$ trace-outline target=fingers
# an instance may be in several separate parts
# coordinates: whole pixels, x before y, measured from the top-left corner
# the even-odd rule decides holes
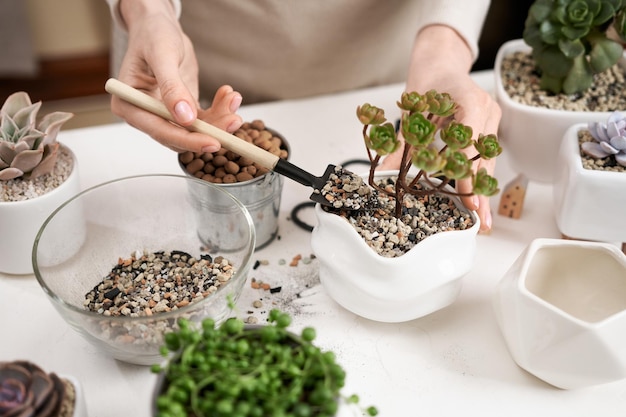
[[[198,96],[197,89],[193,86],[196,91],[192,93],[183,78],[188,79],[197,79],[196,64],[191,70],[194,74],[190,75],[186,75],[184,71],[187,67],[180,67],[177,65],[170,65],[169,62],[181,62],[185,60],[185,56],[181,56],[171,49],[161,49],[159,58],[153,61],[152,71],[154,72],[159,92],[162,100],[179,125],[186,126],[190,125],[197,118]]]
[[[198,117],[203,120],[210,123],[219,128],[232,133],[241,127],[243,121],[241,117],[236,113],[242,102],[242,98],[241,94],[233,90],[231,86],[226,85],[219,88],[215,94],[210,108],[204,111],[200,111]]]
[[[130,125],[144,132],[163,145],[177,152],[189,151],[198,152],[214,152],[220,149],[220,144],[218,140],[207,135],[189,131],[166,120],[160,117],[144,111],[116,97],[112,97],[112,105],[122,114],[124,114],[126,122]]]
[[[480,232],[489,232],[492,227],[492,217],[490,203],[490,198],[485,196],[478,196],[479,204],[477,211],[477,213],[481,221]]]
[[[468,209],[476,212],[480,220],[480,232],[486,232],[490,230],[492,226],[492,218],[489,197],[478,195],[473,195],[468,197],[462,197],[461,200],[464,206]],[[471,179],[465,179],[457,182],[457,189],[459,193],[464,193],[471,192]]]

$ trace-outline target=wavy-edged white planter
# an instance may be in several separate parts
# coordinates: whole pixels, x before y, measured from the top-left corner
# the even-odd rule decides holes
[[[56,188],[45,194],[32,199],[22,201],[0,202],[0,256],[0,272],[9,274],[24,275],[33,273],[32,258],[32,251],[35,238],[40,228],[49,215],[58,207],[80,191],[79,171],[76,157],[69,148],[61,145],[64,149],[72,155],[73,163],[72,171],[66,180]],[[70,233],[75,231],[59,230],[58,233]]]
[[[556,175],[556,159],[563,135],[570,126],[577,123],[595,121],[605,121],[611,112],[595,112],[556,110],[522,104],[515,101],[506,93],[502,79],[502,62],[505,57],[519,51],[531,52],[531,48],[521,39],[517,39],[506,42],[500,47],[496,56],[494,68],[495,80],[495,97],[502,110],[502,116],[499,128],[499,137],[507,152],[511,165],[515,172],[523,174],[532,181],[547,183],[552,183]]]
[[[346,220],[338,215],[326,212],[318,204],[315,208],[317,223],[312,233],[311,245],[320,265],[320,280],[327,294],[346,309],[367,319],[383,322],[404,322],[422,317],[450,305],[458,298],[462,285],[462,279],[471,269],[474,264],[476,248],[476,236],[480,227],[480,222],[475,212],[470,212],[475,225],[465,230],[441,232],[426,238],[401,257],[388,258],[378,255]],[[391,172],[379,172],[376,177],[390,176]],[[459,200],[452,198],[459,207],[463,207]]]
[[[623,212],[626,205],[626,173],[587,169],[583,167],[581,157],[578,135],[581,130],[587,130],[587,124],[581,123],[571,126],[564,134],[556,163],[558,167],[553,189],[553,195],[557,225],[562,234],[572,238],[610,242],[626,242],[626,217]]]
[[[494,298],[494,308],[498,324],[513,360],[522,368],[549,384],[564,389],[574,389],[626,379],[626,256],[616,247],[608,243],[554,239],[536,239],[529,245],[505,274],[497,286]]]

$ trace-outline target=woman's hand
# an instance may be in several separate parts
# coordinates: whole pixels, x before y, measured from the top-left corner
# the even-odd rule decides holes
[[[471,127],[473,131],[473,140],[480,134],[496,134],[501,118],[500,107],[489,93],[476,84],[470,75],[472,57],[469,48],[458,34],[449,27],[435,25],[424,28],[417,36],[412,56],[410,71],[407,82],[406,91],[415,91],[421,94],[433,89],[441,93],[449,93],[460,107],[455,115],[456,120]],[[489,198],[484,196],[462,197],[463,204],[470,210],[476,210],[481,222],[481,231],[485,232],[491,229],[492,221]],[[386,157],[378,169],[399,169],[402,149]],[[495,166],[495,159],[486,160],[480,159],[473,164],[474,172],[483,167],[493,176]],[[468,193],[472,190],[471,179],[457,181],[457,192]],[[476,153],[472,146],[468,151],[468,157],[473,157]]]
[[[128,29],[128,48],[122,63],[118,78],[123,82],[162,100],[179,125],[189,126],[198,116],[220,128],[232,132],[238,129],[242,123],[241,117],[236,113],[242,101],[241,95],[229,86],[223,86],[216,93],[210,109],[205,110],[199,109],[198,94],[198,66],[192,43],[182,30],[169,0],[121,0],[120,11]],[[195,132],[190,132],[121,100],[113,96],[111,104],[112,111],[131,125],[145,132],[162,144],[178,152],[189,150],[195,152],[216,152],[220,147],[219,142],[210,136]]]

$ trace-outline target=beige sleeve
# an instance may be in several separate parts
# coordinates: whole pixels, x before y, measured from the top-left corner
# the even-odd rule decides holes
[[[419,13],[417,14],[418,26],[417,24],[418,32],[423,28],[429,25],[436,24],[440,24],[450,26],[455,30],[463,37],[470,48],[474,62],[478,56],[478,42],[481,32],[490,4],[490,0],[422,0],[417,3],[419,3]]]
[[[126,51],[128,42],[127,29],[119,9],[119,2],[122,0],[105,0],[108,4],[110,8],[113,23],[112,30],[110,62],[110,68],[109,72],[112,77],[117,77],[124,55]],[[180,18],[182,7],[181,0],[170,0],[175,10],[177,17]]]
[[[126,30],[126,28],[122,17],[120,13],[119,6],[119,2],[122,0],[105,0],[108,4],[110,8],[113,21],[115,25],[119,28]],[[170,0],[175,10],[177,17],[180,17],[182,5],[181,4],[181,0]]]

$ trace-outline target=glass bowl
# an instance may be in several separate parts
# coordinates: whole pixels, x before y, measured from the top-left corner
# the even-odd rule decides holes
[[[108,182],[83,191],[62,205],[49,216],[37,234],[33,248],[33,268],[37,280],[63,318],[77,331],[104,353],[121,361],[143,365],[150,365],[162,361],[158,350],[163,343],[163,335],[176,327],[178,318],[185,317],[196,323],[208,316],[220,323],[231,314],[230,303],[236,302],[241,293],[249,271],[255,246],[255,231],[252,219],[245,206],[224,190],[205,181],[183,176],[158,174],[128,177]]]

